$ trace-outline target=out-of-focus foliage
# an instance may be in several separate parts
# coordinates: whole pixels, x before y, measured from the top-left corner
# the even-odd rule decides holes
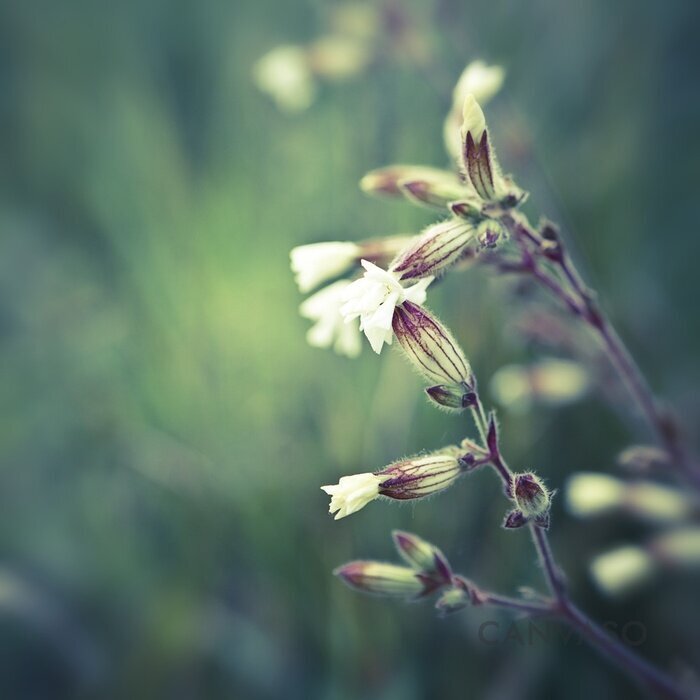
[[[700,157],[700,95],[692,77],[699,66],[696,4],[597,0],[585,3],[438,0],[389,4],[422,40],[420,53],[399,42],[360,79],[325,85],[304,115],[283,115],[255,89],[250,70],[263,53],[282,43],[309,43],[321,32],[332,2],[267,0],[223,2],[9,0],[0,9],[0,691],[2,697],[464,698],[561,696],[574,676],[582,696],[628,692],[627,682],[577,642],[480,644],[477,626],[494,613],[472,610],[438,621],[429,607],[398,607],[352,595],[329,572],[351,557],[391,557],[390,528],[406,528],[439,545],[459,570],[504,593],[539,580],[523,535],[498,529],[504,511],[495,480],[478,473],[433,501],[399,508],[375,502],[354,518],[332,523],[321,484],[463,438],[469,426],[435,411],[421,398],[419,381],[394,353],[349,361],[306,346],[287,250],[302,243],[417,231],[433,217],[412,207],[370,200],[355,185],[365,171],[394,161],[444,165],[441,129],[453,83],[468,60],[479,57],[507,66],[506,88],[488,109],[503,166],[531,190],[534,204],[564,225],[595,285],[658,388],[679,406],[687,426],[698,426],[700,318],[697,313],[697,164]],[[638,539],[638,527],[612,519],[583,527],[564,514],[555,499],[553,540],[580,600],[603,621],[643,620],[649,635],[640,652],[664,665],[677,656],[698,664],[697,579],[663,579],[615,608],[602,600],[585,576],[587,561],[602,548]],[[571,408],[502,415],[503,437],[517,469],[536,467],[554,489],[573,471],[607,471],[633,431],[595,397]],[[429,299],[461,340],[484,387],[499,365],[535,359],[511,331],[513,306],[503,286],[478,271],[449,278]]]

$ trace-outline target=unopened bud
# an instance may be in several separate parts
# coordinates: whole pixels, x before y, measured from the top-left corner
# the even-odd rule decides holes
[[[451,173],[446,172],[440,176],[433,176],[413,177],[398,181],[398,187],[410,201],[435,209],[445,210],[451,202],[465,198],[469,193],[466,187]]]
[[[476,395],[472,389],[465,385],[436,385],[425,389],[427,395],[433,402],[446,409],[461,411],[474,405],[476,399]]]
[[[460,187],[459,181],[453,173],[436,168],[412,165],[393,165],[371,171],[360,180],[360,187],[366,194],[388,197],[405,197],[405,191],[401,188],[401,183],[414,181],[435,183],[440,181],[445,187],[447,183],[456,188]]]
[[[516,529],[522,527],[527,524],[528,520],[523,514],[520,510],[516,509],[509,512],[506,516],[503,523],[503,527],[507,529]]]
[[[392,534],[397,549],[401,557],[411,566],[421,572],[443,580],[449,583],[452,575],[449,564],[441,551],[433,545],[411,533],[396,530]]]
[[[403,460],[389,466],[376,474],[380,481],[378,488],[380,495],[397,500],[408,500],[429,496],[449,488],[463,472],[457,457],[452,454],[437,454]]]
[[[395,309],[392,326],[400,346],[416,369],[431,381],[437,384],[459,385],[463,384],[470,385],[473,381],[470,367],[461,349],[449,331],[434,317],[423,308],[407,301]]]
[[[460,258],[465,248],[471,241],[474,235],[474,228],[472,224],[461,219],[453,218],[428,227],[422,235],[397,256],[391,267],[392,271],[400,274],[402,280],[413,279],[438,275]]]
[[[524,517],[528,519],[535,519],[545,517],[549,511],[551,503],[551,496],[541,480],[534,473],[523,473],[514,475],[513,488],[513,496],[519,509]]]
[[[374,561],[353,561],[336,569],[334,573],[350,587],[364,593],[403,598],[416,598],[427,594],[436,588],[435,582],[427,580],[412,568]]]
[[[461,611],[472,604],[472,600],[468,592],[460,587],[451,587],[440,596],[436,602],[435,607],[439,614],[442,616]]]
[[[503,242],[507,236],[505,229],[498,221],[490,219],[482,222],[478,228],[476,238],[481,249],[491,249],[496,248],[498,244]]]
[[[463,110],[463,122],[461,131],[463,143],[462,158],[464,169],[473,187],[482,199],[488,201],[505,200],[507,193],[506,185],[490,143],[484,114],[473,95],[468,95],[464,101]]]

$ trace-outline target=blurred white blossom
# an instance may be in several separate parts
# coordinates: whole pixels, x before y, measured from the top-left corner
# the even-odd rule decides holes
[[[307,333],[307,341],[311,346],[321,348],[328,348],[332,346],[336,353],[352,358],[357,357],[361,350],[361,340],[358,324],[345,322],[340,312],[344,297],[345,290],[352,283],[347,280],[340,280],[325,287],[305,300],[300,306],[300,314],[304,317],[316,322]]]
[[[305,293],[310,291],[321,283],[340,275],[356,263],[361,253],[361,247],[354,243],[348,242],[322,242],[295,247],[290,251],[291,268],[295,275],[295,280],[301,292]]]
[[[291,112],[299,112],[308,108],[313,101],[316,89],[314,80],[307,53],[303,47],[292,45],[283,45],[273,49],[258,60],[254,67],[253,76],[256,84],[259,89],[270,96],[281,110]]]

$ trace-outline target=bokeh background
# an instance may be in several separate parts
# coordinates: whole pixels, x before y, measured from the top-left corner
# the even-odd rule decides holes
[[[400,507],[377,503],[345,521],[332,522],[320,484],[461,439],[471,430],[461,419],[434,411],[421,396],[421,383],[394,352],[348,360],[307,346],[288,260],[289,248],[303,243],[417,231],[435,217],[411,206],[367,199],[355,185],[366,170],[392,162],[445,163],[441,132],[453,82],[468,61],[481,57],[507,66],[507,85],[488,111],[503,162],[533,194],[528,208],[561,222],[584,269],[659,391],[674,403],[691,433],[700,420],[697,195],[700,130],[698,7],[695,2],[442,0],[385,3],[394,18],[372,66],[356,79],[321,85],[315,102],[303,114],[285,115],[253,85],[252,66],[275,45],[307,42],[325,31],[335,3],[306,0],[98,1],[8,0],[0,8],[0,693],[6,698],[312,698],[380,700],[434,698],[638,697],[625,678],[578,642],[482,644],[477,629],[484,618],[500,620],[504,638],[509,620],[475,610],[439,621],[430,605],[405,606],[355,595],[330,575],[336,565],[353,558],[393,559],[389,530],[407,528],[440,545],[460,571],[504,593],[540,583],[526,534],[498,529],[505,508],[495,478],[478,473],[433,501]],[[594,553],[644,536],[639,525],[612,518],[583,526],[555,505],[552,543],[569,573],[574,596],[600,621],[642,621],[649,633],[639,652],[674,671],[700,662],[696,577],[664,577],[619,604],[608,601],[590,584],[586,564]],[[644,434],[595,394],[573,408],[501,414],[505,446],[513,464],[538,470],[556,488],[576,469],[613,471],[615,453]],[[536,348],[519,340],[511,287],[478,271],[452,276],[431,294],[431,304],[458,335],[484,385],[500,365],[537,356]],[[409,40],[391,40],[397,24]]]

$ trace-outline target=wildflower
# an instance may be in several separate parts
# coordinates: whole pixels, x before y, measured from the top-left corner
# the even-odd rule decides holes
[[[321,489],[331,496],[331,502],[329,508],[331,514],[335,513],[335,520],[340,519],[358,511],[370,502],[378,497],[380,493],[379,488],[382,478],[376,474],[370,473],[364,473],[341,477],[338,484],[322,486]]]
[[[393,328],[400,346],[416,369],[431,381],[436,383],[469,387],[473,380],[470,367],[461,349],[448,330],[435,318],[424,309],[408,301],[395,311],[393,321]]]
[[[442,199],[449,201],[448,197],[455,200],[464,196],[468,192],[455,173],[449,171],[427,166],[413,165],[392,165],[370,171],[360,180],[360,188],[367,194],[389,197],[402,197],[407,194],[403,184],[418,183],[425,189],[433,191],[433,196],[437,196],[437,192],[442,192]],[[408,189],[410,195],[415,186]]]
[[[353,561],[338,568],[333,572],[352,588],[364,593],[404,598],[416,598],[424,596],[435,590],[439,584],[424,576],[412,568],[374,561]]]
[[[340,519],[358,511],[370,502],[381,496],[394,500],[408,500],[433,495],[451,486],[462,473],[463,469],[457,457],[450,453],[446,453],[408,459],[393,463],[384,469],[374,473],[365,473],[342,477],[337,485],[327,485],[320,488],[332,497],[328,512],[335,513],[335,519]]]
[[[617,509],[646,520],[660,522],[680,522],[690,517],[697,506],[687,494],[672,487],[648,481],[638,481],[626,482],[608,475],[592,473],[580,473],[574,475],[569,479],[566,492],[567,506],[570,512],[577,517],[588,517]]]
[[[490,390],[498,402],[516,411],[526,411],[535,401],[552,406],[566,405],[580,399],[590,387],[589,374],[579,363],[547,357],[530,366],[516,365],[508,365],[499,369],[491,379]]]
[[[307,332],[307,341],[312,347],[327,348],[333,346],[336,353],[352,358],[358,356],[361,350],[360,333],[357,324],[345,323],[340,311],[343,302],[345,291],[351,282],[347,280],[340,280],[323,288],[305,300],[300,306],[300,314],[316,323]]]
[[[534,519],[545,524],[551,504],[551,496],[541,479],[532,472],[513,475],[513,481],[512,494],[520,512],[528,520]]]
[[[449,155],[458,160],[461,152],[460,123],[462,116],[462,108],[467,95],[472,94],[478,102],[484,105],[501,89],[505,76],[505,70],[499,65],[489,66],[482,61],[476,60],[467,65],[454,88],[453,95],[452,107],[445,121],[443,132],[446,149]]]
[[[566,490],[566,506],[571,514],[578,517],[585,517],[606,512],[618,506],[622,500],[625,486],[620,480],[606,474],[578,473],[569,478]]]
[[[284,45],[273,49],[262,57],[256,64],[254,68],[254,79],[258,88],[273,98],[279,109],[290,112],[299,112],[308,108],[313,101],[315,94],[315,84],[306,51],[303,47],[291,45]]]
[[[643,584],[654,574],[656,567],[652,557],[647,551],[640,547],[630,545],[621,547],[598,556],[590,563],[590,572],[594,581],[601,591],[612,597],[619,596]]]
[[[495,201],[503,199],[509,194],[506,181],[502,176],[501,171],[490,143],[484,115],[480,106],[472,94],[465,98],[463,106],[463,121],[461,129],[462,143],[462,163],[466,175],[474,188],[481,198],[488,201]]]
[[[394,272],[400,273],[402,280],[433,276],[442,272],[448,267],[460,259],[465,249],[473,239],[474,233],[474,226],[469,222],[455,217],[430,226],[410,245],[402,252],[392,264],[390,269]]]
[[[424,573],[440,577],[448,583],[451,579],[451,571],[448,563],[442,552],[433,545],[411,533],[396,530],[392,534],[395,545],[401,557],[412,567]]]
[[[379,354],[384,344],[391,344],[393,339],[392,322],[395,310],[409,301],[416,305],[424,303],[426,296],[426,288],[432,281],[431,277],[424,278],[408,288],[400,283],[400,275],[394,272],[384,270],[366,260],[360,261],[366,272],[362,278],[351,283],[344,292],[345,302],[340,310],[347,323],[360,317],[360,328],[366,335],[373,350]]]
[[[470,387],[463,385],[443,385],[428,386],[425,391],[430,400],[439,406],[448,410],[452,410],[461,411],[474,405],[476,398],[476,394],[472,391]]]
[[[345,272],[359,260],[362,252],[361,246],[351,242],[323,242],[294,247],[290,253],[291,265],[299,290],[303,293],[309,292],[320,284]]]

